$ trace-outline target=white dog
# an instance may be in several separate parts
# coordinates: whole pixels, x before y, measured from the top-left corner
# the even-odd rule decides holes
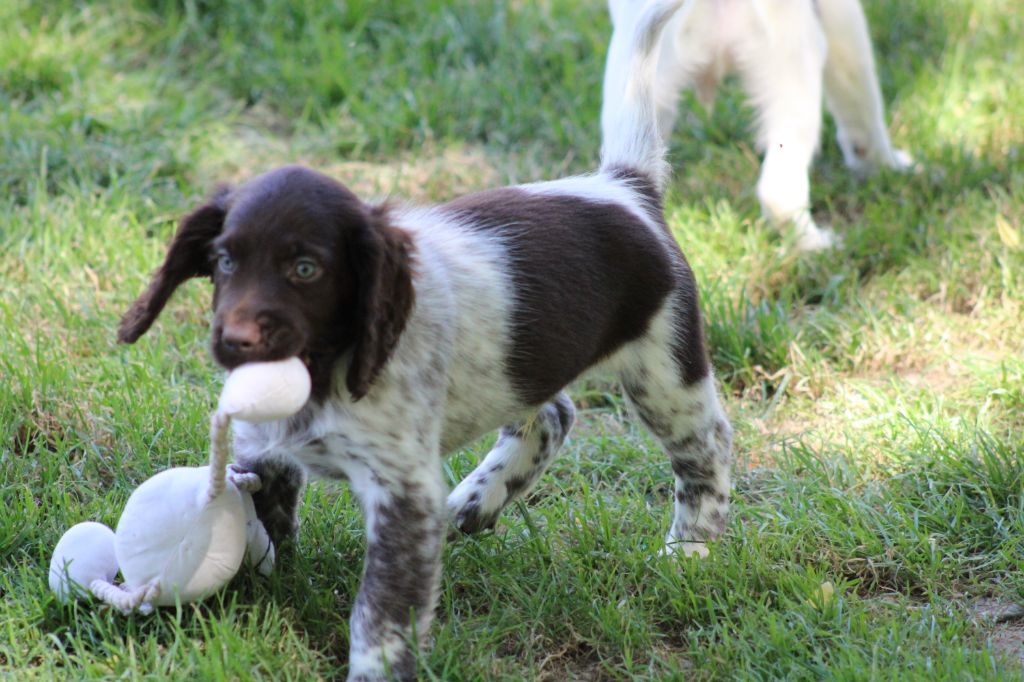
[[[656,95],[660,133],[667,139],[674,124],[679,93],[685,88],[694,88],[700,102],[709,109],[718,83],[729,72],[737,73],[757,113],[757,145],[765,152],[757,192],[764,215],[776,225],[794,224],[799,248],[809,250],[828,248],[836,242],[832,231],[815,226],[810,214],[808,171],[820,137],[822,89],[838,129],[837,136],[847,167],[864,175],[882,166],[904,170],[913,164],[909,155],[892,147],[886,128],[866,19],[858,0],[685,0],[662,36]],[[618,102],[607,93],[620,93],[628,76],[630,35],[645,3],[641,0],[609,0],[614,31],[609,48],[605,75],[602,131],[605,138],[616,133],[612,127]]]

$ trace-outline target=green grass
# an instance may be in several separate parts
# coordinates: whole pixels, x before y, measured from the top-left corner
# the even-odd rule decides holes
[[[685,107],[673,142],[668,220],[700,278],[713,361],[737,432],[734,517],[726,537],[703,563],[656,557],[669,516],[671,475],[667,460],[626,412],[614,386],[597,380],[574,387],[582,416],[572,441],[529,499],[506,513],[495,532],[449,545],[433,648],[420,661],[423,679],[1020,679],[1022,628],[981,618],[981,599],[1022,603],[1024,592],[1024,249],[1012,239],[1024,233],[1024,17],[1010,0],[868,2],[892,136],[921,162],[921,172],[855,181],[843,169],[830,120],[812,182],[815,215],[845,236],[842,250],[802,257],[758,217],[749,113],[738,90],[727,86],[710,116]],[[314,483],[306,493],[301,534],[268,580],[244,570],[225,592],[201,604],[128,619],[89,604],[59,605],[46,587],[48,554],[66,527],[89,518],[113,524],[131,489],[159,469],[204,460],[207,416],[221,381],[205,347],[209,287],[198,281],[183,287],[153,331],[134,347],[115,345],[116,321],[158,262],[175,220],[221,181],[236,181],[274,165],[297,160],[321,168],[366,194],[441,200],[470,190],[588,170],[597,159],[601,75],[609,28],[602,2],[544,2],[99,0],[95,2],[6,0],[0,11],[0,678],[333,679],[345,674],[348,614],[360,573],[363,541],[359,512],[344,487]],[[457,478],[486,450],[483,443],[448,460]]]

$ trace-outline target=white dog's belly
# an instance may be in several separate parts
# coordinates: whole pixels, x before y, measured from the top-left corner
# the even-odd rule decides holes
[[[666,41],[666,56],[661,60],[662,70],[658,77],[661,83],[676,81],[670,92],[693,87],[701,104],[709,110],[712,106],[716,89],[725,76],[735,71],[737,56],[743,54],[744,41],[748,40],[752,32],[764,32],[767,28],[759,16],[759,3],[755,0],[690,0],[678,14],[668,34],[674,37]]]

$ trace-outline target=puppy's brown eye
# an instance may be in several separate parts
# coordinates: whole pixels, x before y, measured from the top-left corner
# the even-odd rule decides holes
[[[227,254],[222,252],[218,255],[217,262],[218,269],[225,274],[231,274],[236,268],[236,264],[232,258]]]
[[[320,269],[317,263],[313,260],[309,258],[300,258],[295,263],[293,271],[295,278],[304,281],[311,281],[317,278],[320,273]]]

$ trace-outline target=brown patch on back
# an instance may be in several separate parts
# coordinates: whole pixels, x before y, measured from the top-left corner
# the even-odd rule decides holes
[[[673,254],[678,256],[680,270],[675,298],[676,312],[676,323],[679,333],[673,344],[673,350],[683,382],[690,385],[698,382],[709,374],[710,361],[706,349],[696,281],[684,255],[677,250]],[[626,183],[629,187],[647,200],[648,215],[670,233],[664,223],[662,197],[653,178],[641,170],[625,166],[614,166],[604,169],[609,175]]]
[[[596,202],[570,195],[536,195],[518,188],[503,188],[463,197],[441,207],[464,220],[469,227],[499,237],[511,254],[511,275],[515,293],[509,375],[520,397],[529,404],[542,404],[592,365],[646,332],[651,320],[673,290],[693,285],[678,278],[681,253],[671,249],[628,209],[611,202]]]

